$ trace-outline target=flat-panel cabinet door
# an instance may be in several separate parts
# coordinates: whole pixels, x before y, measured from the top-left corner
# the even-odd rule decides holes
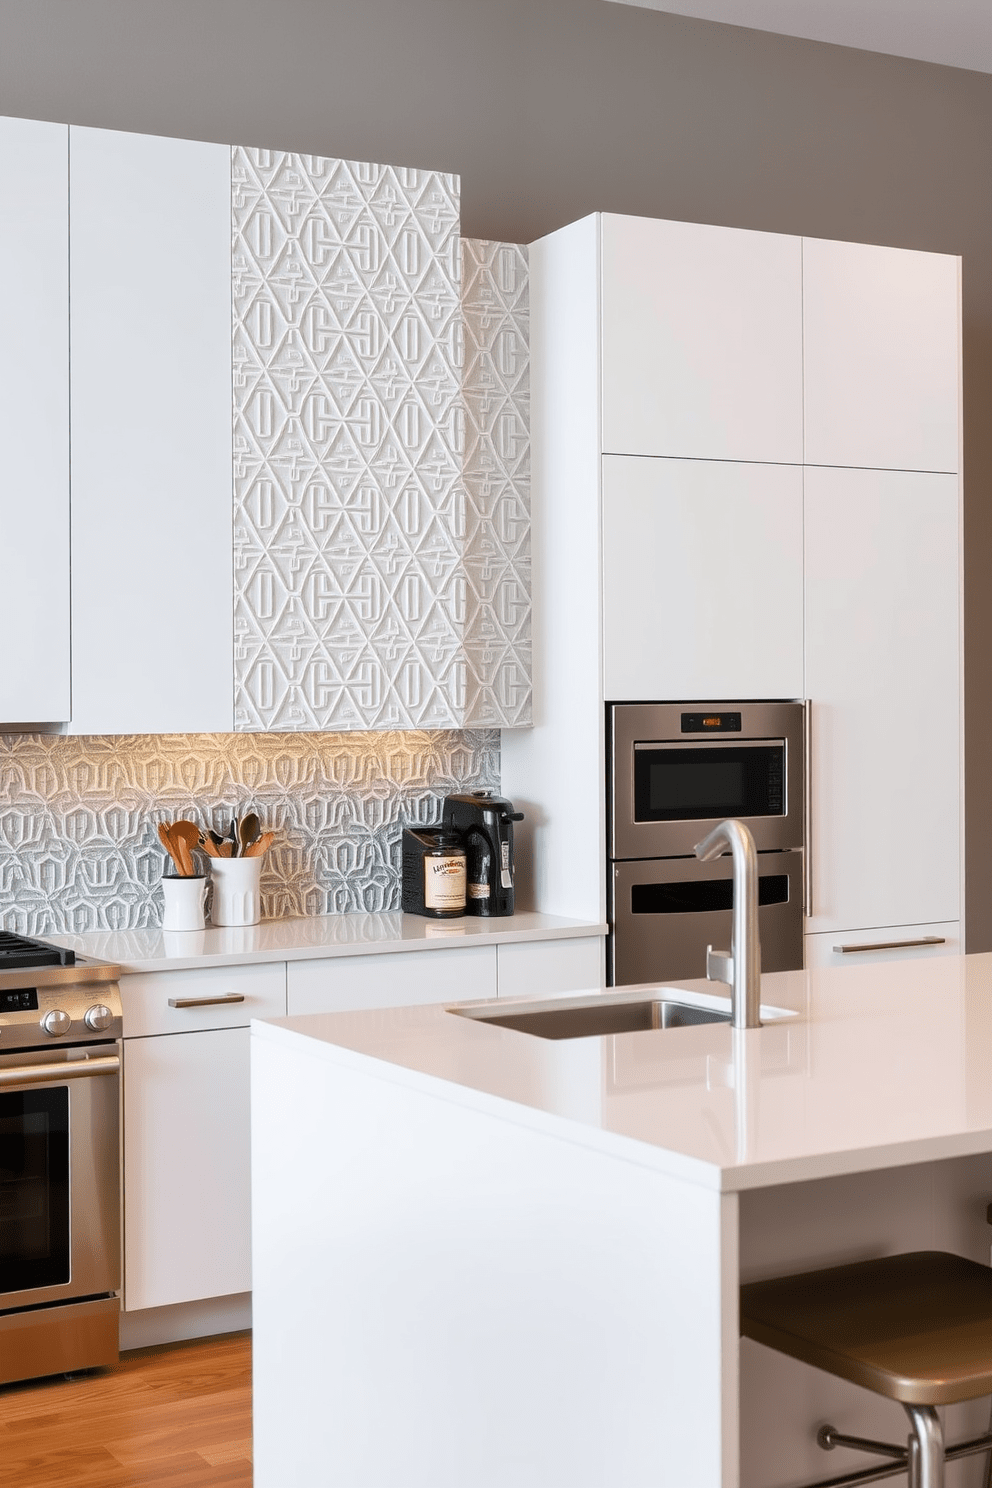
[[[806,686],[811,705],[811,932],[958,921],[960,896],[959,541],[957,476],[882,471],[808,469],[805,478],[806,622]]]
[[[0,383],[0,447],[3,463],[0,500],[3,564],[0,605],[0,724],[65,721],[70,717],[68,169],[68,128],[63,125],[2,117],[0,121]]]
[[[960,260],[954,256],[808,238],[803,245],[804,323],[805,457],[810,464],[951,472],[959,469],[960,303]]]
[[[125,1040],[124,1062],[124,1126],[125,1308],[129,1311],[245,1292],[250,1289],[250,1194],[249,1031],[246,1027]]]
[[[601,220],[603,450],[610,453],[796,463],[802,461],[802,360],[801,239],[774,234],[644,218],[604,215]]]
[[[73,733],[224,732],[233,729],[233,558],[231,320],[231,150],[225,146],[76,127],[70,130],[72,353]]]
[[[606,456],[603,460],[603,605],[605,697],[609,700],[800,698],[803,690],[802,471],[800,467]]]

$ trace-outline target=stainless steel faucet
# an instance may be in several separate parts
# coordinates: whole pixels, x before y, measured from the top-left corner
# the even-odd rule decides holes
[[[760,979],[761,965],[758,923],[758,874],[755,842],[749,830],[742,822],[730,819],[720,823],[694,847],[695,856],[704,861],[714,859],[729,847],[733,858],[733,910],[730,952],[715,950],[712,945],[707,947],[706,974],[708,979],[729,983],[731,988],[731,1021],[734,1028],[752,1028],[760,1026]]]

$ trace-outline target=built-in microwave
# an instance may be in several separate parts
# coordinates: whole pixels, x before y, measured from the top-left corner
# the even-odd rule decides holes
[[[610,786],[608,808],[611,858],[626,860],[689,855],[711,826],[728,818],[740,819],[749,827],[759,851],[802,848],[804,837],[804,796],[803,703],[738,703],[724,704],[613,704],[609,720]]]

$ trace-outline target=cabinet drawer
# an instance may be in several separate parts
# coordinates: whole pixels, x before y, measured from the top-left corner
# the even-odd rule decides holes
[[[330,958],[289,963],[287,970],[287,1002],[289,1015],[412,1005],[496,997],[496,946],[483,946],[412,952]]]
[[[874,965],[884,961],[925,958],[937,955],[956,955],[962,953],[959,922],[954,921],[927,924],[817,933],[805,936],[805,958],[807,968],[837,966]],[[837,950],[841,946],[864,948],[845,951]],[[917,944],[932,939],[938,943]]]
[[[244,1026],[253,1018],[284,1016],[286,1011],[286,968],[283,962],[235,967],[210,967],[191,970],[130,974],[121,978],[125,1038]],[[172,1006],[173,1001],[192,1005]]]

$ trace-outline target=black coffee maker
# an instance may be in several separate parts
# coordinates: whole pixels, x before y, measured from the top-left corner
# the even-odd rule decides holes
[[[523,820],[523,813],[514,811],[511,802],[484,789],[470,793],[451,795],[444,799],[441,821],[463,835],[467,857],[467,914],[488,917],[513,915],[514,909],[514,870],[513,823]]]

